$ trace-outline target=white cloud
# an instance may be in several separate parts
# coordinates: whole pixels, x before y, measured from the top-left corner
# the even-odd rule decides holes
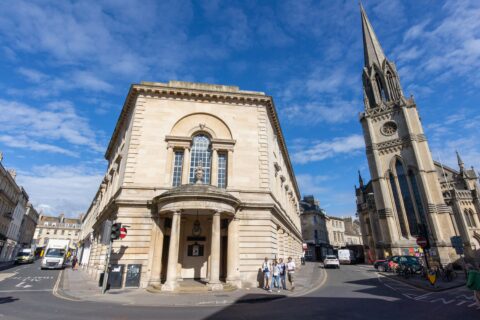
[[[62,101],[48,103],[44,108],[35,108],[19,102],[0,99],[0,130],[5,135],[3,142],[12,147],[27,148],[36,151],[47,151],[72,155],[62,148],[58,146],[54,147],[49,142],[70,144],[76,146],[83,146],[97,152],[102,152],[104,148],[98,143],[96,135],[90,127],[87,119],[77,114],[74,107],[70,102]],[[13,141],[6,136],[15,137],[18,141]]]
[[[311,162],[319,161],[341,155],[350,155],[356,153],[365,148],[363,135],[354,134],[346,137],[337,137],[330,141],[314,141],[307,143],[304,140],[296,143],[294,142],[293,150],[294,150],[292,158],[295,163],[304,164]]]
[[[311,194],[315,195],[323,193],[329,191],[329,188],[327,187],[328,183],[324,183],[331,178],[328,176],[319,175],[303,174],[296,174],[296,178],[302,194],[307,195]]]
[[[69,216],[76,216],[80,213],[86,212],[103,177],[99,172],[91,172],[91,170],[80,166],[48,166],[34,167],[31,172],[20,172],[17,177],[18,181],[27,191],[33,204],[38,210],[42,210],[46,214],[58,214],[62,212]]]
[[[46,79],[49,77],[45,74],[36,70],[31,69],[22,67],[21,67],[17,69],[17,72],[23,76],[29,81],[32,82],[37,83]]]
[[[33,151],[56,153],[65,155],[73,157],[78,157],[78,153],[50,144],[41,143],[37,141],[31,139],[26,136],[18,136],[2,135],[0,138],[0,142],[4,144],[9,147],[14,148],[25,149]]]
[[[350,121],[356,118],[357,113],[359,109],[356,102],[342,101],[334,101],[330,101],[330,105],[325,105],[319,102],[318,104],[314,103],[308,103],[304,105],[300,105],[296,104],[281,108],[280,112],[291,122],[302,125],[306,123],[310,125],[321,123],[341,123]]]

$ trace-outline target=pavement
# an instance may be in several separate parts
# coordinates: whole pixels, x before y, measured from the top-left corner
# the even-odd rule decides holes
[[[67,274],[68,270],[63,273],[57,270],[41,270],[38,262],[31,265],[16,266],[8,270],[0,271],[0,319],[13,320],[35,319],[42,320],[128,319],[215,320],[221,319],[238,320],[262,320],[272,318],[276,320],[309,319],[346,319],[350,320],[365,319],[413,320],[420,319],[451,320],[451,319],[476,320],[480,319],[480,306],[475,303],[472,292],[465,287],[456,288],[440,292],[429,292],[381,275],[370,266],[364,265],[343,266],[339,269],[327,269],[324,283],[319,287],[306,291],[300,296],[293,295],[279,299],[260,300],[259,295],[266,295],[248,292],[235,303],[226,305],[188,306],[181,307],[125,305],[101,301],[75,301],[57,298],[53,292],[60,287],[60,275]],[[162,295],[151,295],[159,299],[165,299]]]
[[[296,297],[304,295],[311,291],[319,288],[326,280],[326,273],[319,263],[313,262],[308,262],[296,270],[295,279],[295,290],[273,290],[273,292],[269,292],[259,288],[249,288],[224,291],[212,291],[197,293],[184,293],[158,292],[152,293],[142,288],[112,289],[107,291],[106,294],[101,294],[101,289],[98,285],[98,281],[94,281],[86,272],[81,269],[76,270],[66,269],[62,271],[58,287],[54,289],[54,293],[57,297],[66,299],[72,301],[91,301],[126,305],[145,306],[166,306],[171,307],[200,306],[209,306],[228,305],[241,302],[262,302],[290,297]]]
[[[388,277],[394,280],[399,281],[417,288],[432,292],[439,292],[456,288],[461,287],[466,285],[466,278],[465,274],[461,272],[457,272],[456,275],[457,275],[453,280],[449,281],[443,280],[440,278],[437,279],[434,285],[431,284],[428,279],[423,278],[419,275],[415,275],[408,278],[406,278],[393,272],[381,272],[382,276]]]

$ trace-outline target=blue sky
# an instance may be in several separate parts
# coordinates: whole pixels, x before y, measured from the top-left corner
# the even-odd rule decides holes
[[[33,204],[45,213],[75,215],[87,209],[105,170],[103,155],[130,84],[145,81],[179,80],[234,85],[246,90],[264,91],[274,98],[302,194],[314,194],[330,215],[352,215],[355,211],[354,187],[358,169],[368,178],[363,138],[357,114],[363,110],[361,79],[363,56],[359,7],[357,1],[152,1],[3,1],[0,20],[0,149],[4,155],[3,165],[17,170],[17,180],[29,193]],[[480,169],[479,121],[480,79],[480,1],[363,1],[366,10],[388,58],[396,62],[405,95],[414,94],[434,158],[455,167],[455,149],[459,150],[466,164]]]

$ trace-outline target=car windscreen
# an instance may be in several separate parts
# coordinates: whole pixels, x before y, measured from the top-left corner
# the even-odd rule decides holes
[[[337,257],[335,256],[326,256],[326,259],[337,259]]]
[[[31,254],[27,252],[19,252],[17,255],[17,257],[21,257],[28,256]]]
[[[47,250],[46,257],[50,257],[63,258],[64,254],[65,254],[65,250],[63,249],[57,249],[51,248]]]

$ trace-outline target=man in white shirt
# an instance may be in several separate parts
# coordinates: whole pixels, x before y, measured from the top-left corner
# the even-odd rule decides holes
[[[293,291],[295,287],[294,284],[294,280],[295,266],[296,268],[295,263],[292,259],[290,256],[288,259],[287,266],[286,264],[287,269],[288,281],[290,282],[291,286],[291,290]]]

